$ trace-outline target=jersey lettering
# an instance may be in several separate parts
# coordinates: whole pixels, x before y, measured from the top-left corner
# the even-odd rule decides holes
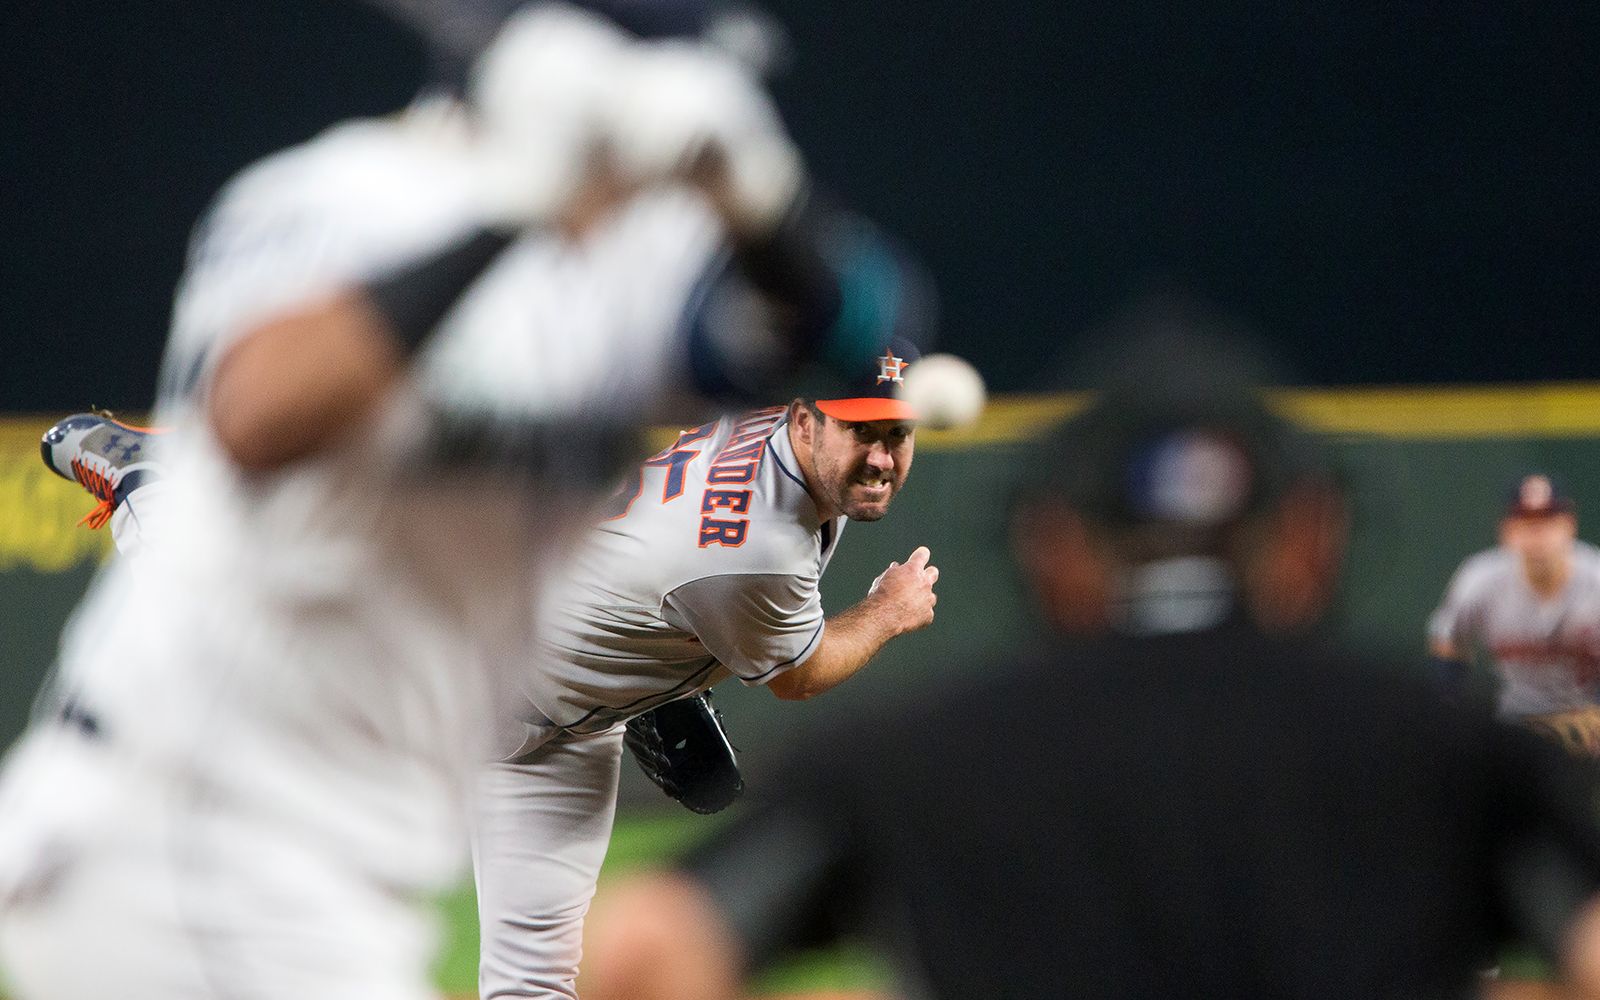
[[[748,520],[723,520],[704,517],[700,520],[699,537],[699,547],[705,548],[711,545],[719,545],[725,547],[739,547],[745,542],[749,524]]]
[[[735,485],[752,483],[759,463],[751,462],[740,465],[730,466],[713,466],[707,476],[707,483],[711,485]]]
[[[712,513],[719,508],[739,514],[748,513],[752,494],[751,490],[724,490],[708,489],[703,492],[701,507],[702,513]]]
[[[748,513],[752,491],[716,488],[749,484],[754,480],[773,428],[783,419],[787,408],[776,407],[755,411],[741,418],[734,426],[734,433],[714,458],[706,476],[707,487],[701,497],[701,511],[707,516],[722,509],[737,514]],[[738,547],[746,540],[749,523],[746,519],[732,520],[702,516],[699,527],[699,548],[711,546]]]
[[[745,544],[749,527],[748,518],[730,518],[725,515],[748,515],[752,501],[752,490],[727,488],[748,485],[754,481],[774,427],[784,418],[786,408],[777,407],[755,411],[740,418],[734,425],[732,435],[715,456],[706,474],[706,486],[700,498],[701,517],[698,527],[698,544],[702,549],[714,545],[732,548]],[[647,459],[613,497],[608,521],[624,518],[643,491],[645,471],[654,468],[666,469],[660,503],[669,503],[685,493],[688,465],[702,453],[700,448],[688,446],[713,436],[719,424],[715,421],[683,432],[672,446]],[[709,516],[720,512],[724,517]]]
[[[715,460],[716,465],[744,460],[758,460],[761,456],[765,447],[765,436],[759,440],[751,444],[731,450],[725,449],[719,453]]]

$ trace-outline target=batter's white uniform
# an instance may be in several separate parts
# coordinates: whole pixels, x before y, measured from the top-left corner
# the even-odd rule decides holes
[[[1455,573],[1443,602],[1430,619],[1430,638],[1448,641],[1464,655],[1479,648],[1491,656],[1501,682],[1498,705],[1500,715],[1511,718],[1582,708],[1600,702],[1600,549],[1580,541],[1575,547],[1571,577],[1560,593],[1546,600],[1535,593],[1526,580],[1517,553],[1500,547],[1470,556]]]
[[[789,440],[784,408],[731,417],[684,433],[673,446],[648,461],[562,577],[541,631],[537,663],[524,677],[526,704],[507,743],[509,760],[486,773],[474,841],[483,943],[480,985],[482,997],[574,997],[582,923],[611,832],[625,719],[733,676],[757,685],[807,660],[826,629],[818,588],[846,518],[820,521]]]
[[[529,420],[607,414],[622,398],[637,417],[681,363],[677,320],[719,238],[713,216],[688,193],[642,197],[579,247],[531,236],[510,247],[459,301],[384,412],[323,453],[271,474],[246,474],[227,461],[187,392],[170,393],[157,416],[168,427],[165,489],[174,531],[138,561],[107,574],[64,639],[58,687],[96,721],[96,732],[41,721],[14,751],[0,789],[0,959],[17,994],[29,998],[409,998],[430,995],[426,973],[433,940],[422,895],[448,884],[461,869],[471,771],[487,757],[484,722],[500,691],[497,673],[529,647],[527,594],[567,523],[591,518],[574,493],[531,488],[529,480],[469,466],[440,471],[422,450],[431,409]],[[476,192],[465,138],[449,118],[415,112],[394,120],[350,123],[251,168],[228,186],[198,233],[178,299],[166,373],[169,386],[200,385],[228,339],[281,309],[432,252],[474,228]],[[548,482],[590,459],[554,441]]]

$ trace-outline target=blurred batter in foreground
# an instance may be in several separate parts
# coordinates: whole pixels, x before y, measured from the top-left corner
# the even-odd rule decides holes
[[[846,303],[840,275],[817,248],[838,219],[809,198],[804,165],[756,80],[726,57],[697,46],[637,39],[580,8],[541,4],[498,11],[460,92],[419,101],[396,117],[349,121],[253,165],[227,185],[198,228],[178,295],[156,415],[166,439],[90,416],[63,421],[42,443],[46,461],[96,494],[124,553],[137,533],[142,556],[114,562],[75,616],[34,724],[0,767],[0,954],[11,994],[25,998],[419,1000],[431,997],[432,895],[453,883],[465,859],[470,790],[502,692],[533,639],[527,604],[545,572],[557,570],[634,446],[636,427],[690,394],[728,399],[754,371],[783,372],[803,356],[867,358],[878,345],[833,322]],[[752,351],[746,323],[718,338],[709,309],[726,269],[792,321],[774,326],[774,352]],[[158,485],[169,533],[149,538]]]

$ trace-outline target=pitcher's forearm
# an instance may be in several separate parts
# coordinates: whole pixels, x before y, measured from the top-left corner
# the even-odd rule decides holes
[[[898,631],[883,609],[870,598],[828,620],[817,648],[805,662],[775,678],[769,685],[775,695],[785,700],[804,700],[830,690],[862,669]]]

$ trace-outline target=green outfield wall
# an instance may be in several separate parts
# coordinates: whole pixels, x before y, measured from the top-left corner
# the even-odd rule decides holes
[[[1491,543],[1498,505],[1509,483],[1523,471],[1545,469],[1566,478],[1583,511],[1600,511],[1600,384],[1552,384],[1509,388],[1294,390],[1276,396],[1284,410],[1325,437],[1350,482],[1355,512],[1354,538],[1338,613],[1339,626],[1366,645],[1405,654],[1421,649],[1423,624],[1454,566],[1467,554]],[[938,619],[932,627],[894,642],[865,673],[827,697],[803,704],[781,703],[762,690],[725,685],[718,693],[748,767],[756,777],[780,745],[804,723],[863,702],[890,702],[944,678],[977,669],[1014,646],[1030,627],[1029,613],[1008,556],[1007,504],[1020,474],[1037,460],[1033,440],[1083,403],[1077,396],[1035,396],[1000,399],[976,429],[960,434],[921,433],[909,485],[882,523],[849,526],[824,582],[825,605],[834,612],[855,601],[883,566],[925,543],[940,569]],[[8,741],[21,729],[34,693],[52,658],[57,632],[110,545],[106,532],[91,532],[74,524],[93,504],[77,487],[53,477],[41,464],[36,442],[49,417],[10,417],[0,421],[0,634],[4,635],[5,669],[0,678],[0,737]],[[628,768],[624,803],[646,809],[663,801]]]

